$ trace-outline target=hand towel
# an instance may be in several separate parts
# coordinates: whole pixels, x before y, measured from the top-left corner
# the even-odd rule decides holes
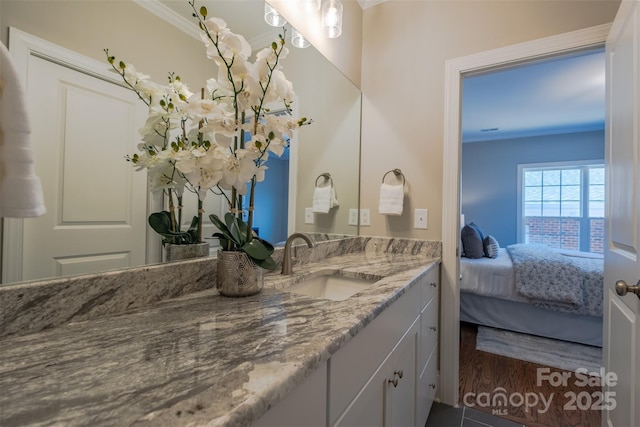
[[[338,201],[336,197],[335,188],[332,186],[327,186],[323,187],[315,187],[313,198],[313,212],[318,213],[328,213],[331,208],[339,206]]]
[[[41,216],[46,212],[40,180],[35,171],[34,162],[35,154],[31,146],[30,133],[30,127],[23,90],[16,70],[8,51],[4,45],[0,42],[0,217],[10,217],[21,218]]]
[[[379,213],[385,215],[401,215],[403,211],[404,191],[404,185],[389,185],[382,182],[380,190],[379,209]]]

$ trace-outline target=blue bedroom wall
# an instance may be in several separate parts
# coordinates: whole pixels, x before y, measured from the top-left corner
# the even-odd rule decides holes
[[[256,188],[254,203],[255,208],[254,213],[254,220],[253,227],[259,229],[259,236],[273,244],[285,241],[287,237],[288,209],[288,188],[289,180],[288,178],[289,160],[270,156],[264,182],[257,183]]]
[[[604,160],[604,130],[596,131],[480,142],[462,143],[461,211],[465,216],[465,223],[475,222],[486,234],[494,235],[502,248],[517,242],[517,164],[586,160]]]

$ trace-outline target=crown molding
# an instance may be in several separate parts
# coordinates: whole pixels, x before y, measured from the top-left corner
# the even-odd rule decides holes
[[[133,2],[158,17],[197,40],[201,40],[201,31],[194,22],[180,15],[157,0],[133,0]],[[272,31],[268,31],[247,41],[253,50],[259,49],[269,45],[277,36],[277,30]]]
[[[381,3],[388,1],[389,0],[357,0],[363,10],[374,6]]]

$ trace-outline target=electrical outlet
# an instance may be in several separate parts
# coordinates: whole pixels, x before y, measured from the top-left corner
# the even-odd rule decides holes
[[[360,212],[360,225],[363,226],[369,226],[370,224],[370,209],[361,209]]]
[[[351,208],[349,210],[348,225],[358,225],[358,209],[355,209]]]
[[[307,208],[305,208],[305,224],[314,224],[314,214],[312,206]]]
[[[414,228],[419,229],[427,229],[428,227],[428,209],[415,209],[414,220]]]

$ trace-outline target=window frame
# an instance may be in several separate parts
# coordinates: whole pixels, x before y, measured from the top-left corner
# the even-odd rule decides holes
[[[518,243],[524,243],[525,232],[524,227],[524,174],[525,170],[534,169],[546,169],[557,170],[568,169],[578,167],[605,167],[604,159],[594,159],[592,160],[568,161],[560,161],[536,163],[523,163],[517,165],[517,232],[516,237]],[[590,216],[588,216],[589,194],[589,174],[585,174],[585,177],[581,177],[580,189],[581,195],[581,200],[580,207],[581,213],[580,217],[566,217],[569,218],[580,218],[580,250],[584,251],[588,250],[589,244],[589,222]],[[582,238],[587,236],[587,240]],[[551,216],[548,218],[556,218]]]

